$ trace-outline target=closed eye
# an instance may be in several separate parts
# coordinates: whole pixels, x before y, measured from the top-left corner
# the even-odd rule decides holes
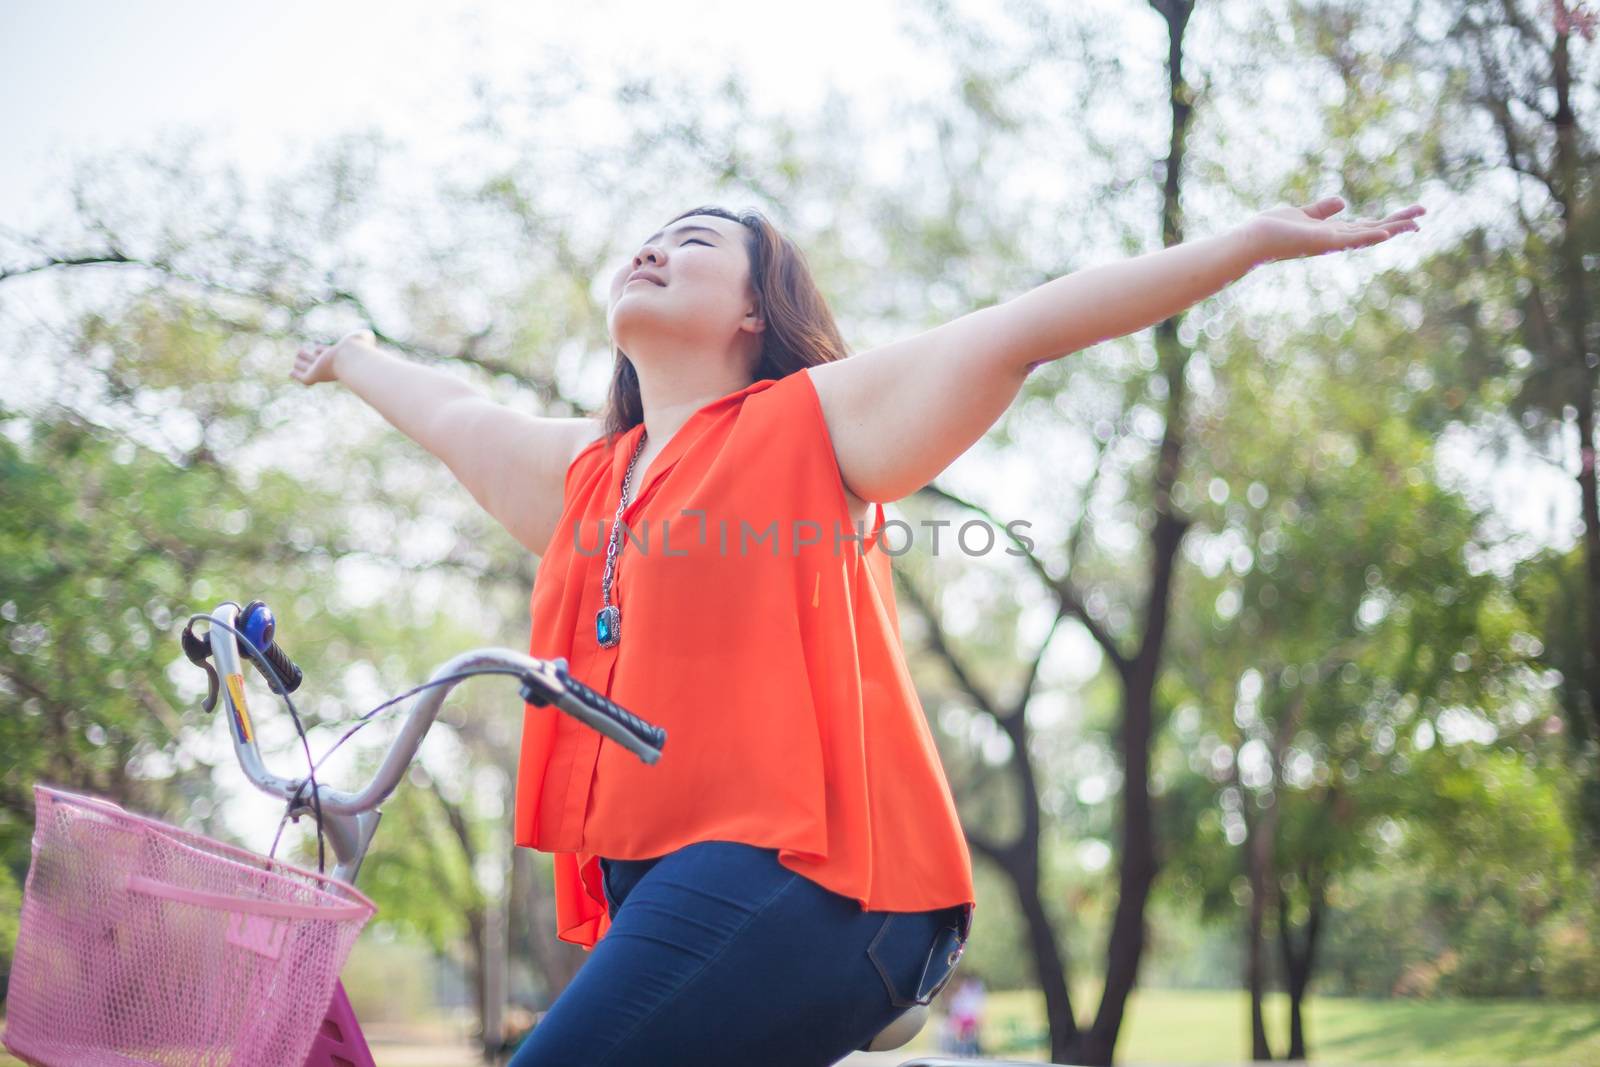
[[[698,239],[688,239],[681,243],[685,245],[692,243],[699,243],[708,247],[712,247],[708,242]]]

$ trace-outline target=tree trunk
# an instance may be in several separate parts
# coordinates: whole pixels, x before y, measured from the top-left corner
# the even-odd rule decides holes
[[[1575,702],[1581,707],[1586,706],[1589,714],[1588,733],[1591,738],[1600,741],[1600,495],[1597,491],[1594,438],[1595,413],[1588,397],[1579,399],[1578,427],[1581,463],[1577,480],[1580,485],[1582,533],[1587,577],[1585,623],[1588,628],[1585,662],[1584,696]],[[1591,774],[1600,773],[1600,768],[1591,768]]]
[[[1600,496],[1597,492],[1595,462],[1595,394],[1600,356],[1590,350],[1589,272],[1585,269],[1585,212],[1593,210],[1594,199],[1585,200],[1580,178],[1583,151],[1577,142],[1577,122],[1571,99],[1570,34],[1558,33],[1554,40],[1551,71],[1556,106],[1552,121],[1555,131],[1554,186],[1552,190],[1562,210],[1561,238],[1558,245],[1565,298],[1563,303],[1576,383],[1581,386],[1571,398],[1577,410],[1580,457],[1579,482],[1587,583],[1586,594],[1585,689],[1591,737],[1600,739]]]
[[[1101,1066],[1111,1064],[1128,997],[1133,988],[1145,941],[1145,909],[1157,871],[1149,780],[1149,755],[1151,739],[1151,708],[1156,660],[1152,658],[1137,665],[1133,688],[1126,699],[1121,738],[1124,764],[1122,840],[1118,901],[1108,944],[1105,987],[1093,1026],[1084,1033],[1076,1051],[1070,1062]],[[1160,523],[1158,518],[1157,539],[1159,554]]]
[[[468,935],[463,946],[467,951],[466,966],[477,1011],[478,1031],[480,1035],[480,1051],[488,1050],[489,1036],[486,1032],[485,1023],[487,999],[485,976],[485,955],[486,915],[481,907],[470,907],[466,913]]]
[[[1149,779],[1154,696],[1164,650],[1176,555],[1189,523],[1174,510],[1171,494],[1181,471],[1185,439],[1188,349],[1179,342],[1176,316],[1156,325],[1153,336],[1167,390],[1164,428],[1153,478],[1152,493],[1155,521],[1150,536],[1149,576],[1140,649],[1124,674],[1123,713],[1118,739],[1123,764],[1122,835],[1118,900],[1107,949],[1106,981],[1095,1020],[1073,1050],[1053,1040],[1053,1057],[1067,1062],[1064,1052],[1077,1053],[1069,1062],[1093,1065],[1111,1065],[1128,998],[1134,986],[1145,942],[1145,908],[1159,868]],[[1169,247],[1184,241],[1180,188],[1192,111],[1192,92],[1183,73],[1183,38],[1194,6],[1193,0],[1149,0],[1167,25],[1170,128],[1162,197],[1162,242]]]
[[[1263,953],[1265,914],[1269,903],[1270,839],[1265,826],[1257,826],[1246,843],[1247,873],[1250,891],[1246,937],[1246,976],[1250,999],[1251,1057],[1256,1061],[1271,1061],[1274,1057],[1265,1031],[1263,1005],[1265,979]],[[1244,805],[1252,801],[1247,793],[1242,795]],[[1280,905],[1278,911],[1281,918],[1285,909]]]
[[[498,1044],[501,1036],[489,1034],[486,1023],[491,1014],[499,1017],[500,1011],[489,1011],[485,966],[485,953],[488,919],[482,895],[474,891],[464,911],[468,926],[468,968],[477,1011],[481,1048],[486,1052]],[[440,791],[437,781],[431,781],[432,791],[444,814],[454,837],[463,854],[470,877],[475,877],[476,863],[476,850],[465,815],[461,807],[448,801]]]
[[[1322,885],[1318,876],[1307,867],[1301,871],[1309,893],[1309,917],[1304,929],[1303,945],[1296,949],[1285,904],[1281,902],[1278,912],[1279,939],[1283,957],[1290,1004],[1290,1041],[1287,1059],[1303,1061],[1308,1057],[1304,1031],[1302,1006],[1315,963],[1315,954],[1325,903]]]
[[[1264,1026],[1265,964],[1265,923],[1268,910],[1275,908],[1281,932],[1286,929],[1287,902],[1280,891],[1281,879],[1277,846],[1281,811],[1279,788],[1285,755],[1300,722],[1308,689],[1302,686],[1284,708],[1274,732],[1271,754],[1272,775],[1266,790],[1259,796],[1265,807],[1258,818],[1251,818],[1252,805],[1257,802],[1243,782],[1236,759],[1233,768],[1233,783],[1238,792],[1246,831],[1244,854],[1250,894],[1246,935],[1246,983],[1249,991],[1252,1060],[1269,1062],[1275,1058]],[[1291,1004],[1292,1029],[1298,1028],[1298,1005]],[[1333,649],[1324,660],[1324,665],[1339,654]]]
[[[1062,1035],[1069,1043],[1077,1040],[1078,1030],[1067,979],[1067,966],[1058,949],[1054,928],[1043,907],[1035,862],[1033,877],[1013,878],[1018,892],[1019,903],[1028,927],[1029,944],[1035,963],[1035,972],[1045,999],[1047,1022],[1052,1038],[1052,1058],[1056,1058],[1057,1035]],[[1031,842],[1037,850],[1037,837]]]

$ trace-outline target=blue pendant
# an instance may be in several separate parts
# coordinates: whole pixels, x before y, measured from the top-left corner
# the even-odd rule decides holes
[[[596,613],[596,635],[599,645],[603,647],[611,647],[618,643],[620,636],[620,609],[614,605],[608,605]]]

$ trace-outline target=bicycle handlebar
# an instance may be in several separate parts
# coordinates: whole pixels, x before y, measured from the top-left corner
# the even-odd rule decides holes
[[[572,677],[563,659],[542,660],[508,649],[491,647],[461,653],[436,669],[431,680],[489,668],[514,671],[520,677],[522,699],[536,706],[554,705],[636,754],[645,764],[655,764],[666,741],[666,731],[643,720]],[[229,731],[243,771],[260,790],[287,799],[300,798],[291,814],[312,810],[312,800],[305,790],[306,778],[284,778],[271,773],[262,761],[244,694],[239,646],[232,632],[241,610],[232,602],[223,602],[210,615],[224,625],[211,627],[208,635],[218,671],[226,683],[220,687],[233,728]],[[318,784],[317,795],[323,814],[356,815],[376,809],[398,785],[450,690],[464,678],[459,678],[424,689],[370,783],[354,794]],[[291,691],[299,683],[284,677]],[[269,646],[262,651],[271,658]]]

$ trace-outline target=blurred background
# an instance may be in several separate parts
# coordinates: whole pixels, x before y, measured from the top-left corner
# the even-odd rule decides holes
[[[981,899],[960,976],[912,1046],[1075,1062],[1600,1063],[1600,532],[1593,452],[1600,343],[1600,16],[1579,0],[951,2],[947,0],[433,5],[6,3],[0,22],[0,484],[0,976],[8,969],[29,855],[34,782],[87,791],[264,853],[282,808],[249,790],[176,637],[189,613],[264,597],[308,678],[298,702],[320,754],[362,713],[470,647],[526,647],[535,559],[486,516],[443,467],[340,387],[291,381],[295,348],[369,326],[390,351],[445,368],[530,414],[595,413],[610,376],[604,285],[647,234],[697,204],[759,208],[803,248],[853,350],[865,351],[1082,268],[1230,229],[1264,208],[1342,195],[1353,218],[1423,203],[1422,231],[1363,252],[1267,265],[1173,320],[1047,364],[986,438],[889,516],[949,525],[938,552],[924,535],[894,563],[907,655],[967,830]],[[549,856],[510,846],[509,817],[522,703],[493,677],[457,688],[386,816],[358,884],[380,904],[344,975],[382,1064],[475,1063],[525,1032],[585,961],[556,937]],[[261,742],[281,774],[305,764],[288,716],[251,677]],[[339,750],[323,779],[361,782],[394,734],[390,711]],[[951,550],[954,530],[967,521],[1028,522],[1029,552]],[[287,831],[279,854],[315,863],[306,822]]]

